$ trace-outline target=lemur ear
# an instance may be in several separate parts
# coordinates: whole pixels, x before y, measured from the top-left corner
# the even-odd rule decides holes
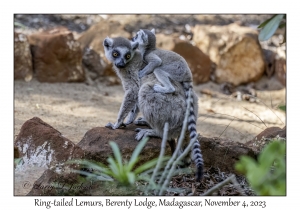
[[[147,40],[148,42],[147,37],[146,33],[142,30],[141,31],[141,37],[144,43],[145,42],[146,44]]]
[[[155,36],[155,29],[154,27],[151,31]]]
[[[136,50],[138,48],[139,44],[138,42],[132,42],[131,40],[131,46],[133,50]]]
[[[113,43],[113,40],[111,38],[107,37],[108,38],[105,38],[103,42],[103,46],[107,47],[111,47]]]

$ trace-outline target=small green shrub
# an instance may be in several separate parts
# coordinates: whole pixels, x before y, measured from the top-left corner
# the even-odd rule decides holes
[[[257,161],[250,157],[246,156],[242,156],[240,160],[235,164],[236,170],[246,175],[246,177],[253,190],[259,195],[286,195],[286,157],[285,159],[286,151],[286,145],[285,141],[279,141],[275,140],[265,146],[265,147],[260,154]]]
[[[285,18],[286,20],[286,15],[280,14],[278,14],[271,17],[271,18],[265,21],[257,27],[261,29],[258,37],[260,41],[265,41],[272,37],[272,36],[276,31],[279,28],[284,28],[286,25]],[[282,43],[285,43],[286,39],[286,32],[284,35],[284,39]]]
[[[145,163],[140,166],[135,168],[135,166],[139,159],[139,155],[149,138],[144,138],[137,146],[134,151],[129,161],[125,160],[122,160],[122,156],[118,146],[115,142],[109,142],[110,145],[113,151],[114,157],[110,157],[106,160],[109,163],[108,167],[101,163],[96,163],[91,161],[83,160],[76,160],[76,163],[88,168],[92,168],[93,172],[92,173],[79,170],[74,171],[87,176],[90,178],[95,178],[98,180],[107,181],[111,181],[116,180],[122,185],[127,186],[132,185],[138,180],[143,180],[150,181],[150,176],[146,172],[152,168],[157,164],[157,159],[154,159]],[[74,164],[74,161],[69,162]],[[166,160],[166,158],[163,159]]]

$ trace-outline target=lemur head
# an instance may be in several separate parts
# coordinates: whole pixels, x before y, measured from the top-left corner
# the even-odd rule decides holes
[[[127,39],[122,37],[112,38],[108,37],[104,39],[103,44],[106,58],[111,62],[118,68],[124,68],[128,63],[134,56],[135,51],[138,47],[138,43],[134,43]]]
[[[139,48],[154,47],[156,46],[156,40],[155,33],[155,29],[150,30],[152,31],[145,29],[141,29],[137,32],[136,36],[132,38],[132,42],[134,43],[138,43],[139,44]]]

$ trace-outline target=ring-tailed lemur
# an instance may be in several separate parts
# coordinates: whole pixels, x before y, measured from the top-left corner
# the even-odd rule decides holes
[[[156,38],[155,34],[154,29],[150,30],[142,29],[137,32],[136,36],[132,38],[132,43],[133,45],[137,43],[140,45],[138,47],[143,57],[147,64],[139,73],[139,79],[151,73],[154,73],[156,77],[163,86],[155,84],[153,88],[156,92],[161,93],[174,93],[175,89],[171,82],[171,80],[178,82],[182,84],[185,91],[186,99],[188,101],[189,91],[193,89],[192,74],[190,69],[187,63],[183,57],[173,51],[169,51],[156,48]],[[190,139],[196,138],[197,134],[196,127],[196,116],[194,110],[194,104],[193,95],[192,93],[190,103],[191,103],[190,114],[188,120],[188,129],[190,133]],[[195,141],[192,151],[193,151],[193,159],[198,169],[201,171],[203,166],[203,161],[200,148],[200,143],[197,141]]]
[[[141,79],[141,86],[139,82],[138,71],[143,68],[144,63],[141,54],[137,51],[134,53],[136,46],[128,40],[124,38],[106,38],[103,43],[106,57],[114,64],[115,71],[122,81],[125,92],[125,96],[121,106],[117,123],[114,125],[110,124],[110,127],[116,127],[122,125],[122,118],[129,112],[135,107],[139,108],[143,115],[145,120],[150,126],[153,129],[137,129],[136,139],[139,140],[146,136],[154,136],[162,138],[165,121],[169,123],[168,142],[172,145],[172,140],[180,135],[181,130],[183,123],[187,105],[186,100],[185,92],[181,84],[175,81],[171,81],[175,90],[173,94],[165,94],[154,91],[153,86],[158,83],[160,83],[154,74],[147,75]],[[193,97],[191,103],[195,105],[195,113],[198,114],[198,99],[196,93],[192,92]],[[199,180],[202,176],[203,161],[201,165],[197,165],[197,180]],[[195,157],[198,153],[193,150],[193,157]],[[127,54],[131,54],[131,58],[126,59]],[[135,118],[136,112],[131,119]],[[174,152],[174,148],[170,147]],[[201,155],[200,150],[199,153]]]

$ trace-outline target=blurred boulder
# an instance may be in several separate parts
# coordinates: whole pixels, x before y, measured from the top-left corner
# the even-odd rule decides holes
[[[246,145],[251,148],[251,149],[257,153],[259,153],[264,147],[264,146],[275,138],[279,137],[280,138],[286,138],[286,127],[282,128],[282,129],[278,127],[270,127],[268,128],[267,128],[263,131],[260,133],[250,141],[246,142],[245,146]]]
[[[276,59],[275,68],[275,74],[277,78],[280,82],[282,85],[286,86],[286,60],[283,58],[278,58],[280,59]]]
[[[41,82],[83,82],[85,79],[85,75],[82,66],[82,59],[83,53],[80,47],[80,43],[75,40],[73,34],[67,29],[63,27],[60,27],[33,34],[28,37],[31,47],[33,58],[34,69],[37,79]]]
[[[97,53],[98,54],[101,60],[101,64],[104,70],[103,71],[103,75],[106,76],[116,76],[115,72],[112,69],[112,65],[106,58],[104,52],[103,44],[103,40],[107,37],[116,37],[121,36],[126,38],[130,38],[130,33],[126,32],[124,29],[123,25],[116,21],[111,21],[103,20],[91,26],[88,30],[84,32],[79,36],[78,40],[81,44],[81,48],[83,49],[88,48],[94,51],[92,51],[95,57]],[[92,60],[88,61],[85,58],[85,62],[94,63],[91,65],[97,66],[99,61],[97,60]],[[96,65],[94,62],[98,63]]]
[[[104,68],[105,64],[103,60],[98,53],[97,53],[92,49],[88,47],[87,46],[84,50],[84,52],[82,60],[83,68],[85,72],[86,79],[86,83],[90,85],[94,85],[96,80],[101,79],[101,76],[103,76]]]
[[[248,27],[242,27],[237,24],[232,24],[224,26],[196,25],[192,30],[194,35],[193,40],[197,46],[205,53],[209,55],[210,59],[215,62],[217,66],[213,76],[214,80],[219,83],[228,82],[236,86],[245,83],[254,82],[261,78],[265,70],[265,62],[262,50],[258,40],[258,35],[257,31]]]
[[[157,42],[157,48],[174,51],[180,55],[186,60],[193,75],[193,80],[195,84],[198,84],[208,82],[210,78],[210,74],[212,70],[213,66],[213,64],[208,56],[199,49],[187,41],[181,40],[175,35],[174,36],[170,36],[162,34],[156,34]]]
[[[33,76],[32,57],[30,49],[30,44],[29,44],[27,36],[25,34],[14,32],[14,79],[19,80],[17,79],[22,79],[26,81],[30,81],[31,80]]]
[[[88,47],[87,46],[84,50],[83,58],[82,62],[85,68],[86,68],[89,70],[90,78],[94,80],[100,76],[102,76],[104,71],[104,65],[105,65],[99,55],[96,51]]]

